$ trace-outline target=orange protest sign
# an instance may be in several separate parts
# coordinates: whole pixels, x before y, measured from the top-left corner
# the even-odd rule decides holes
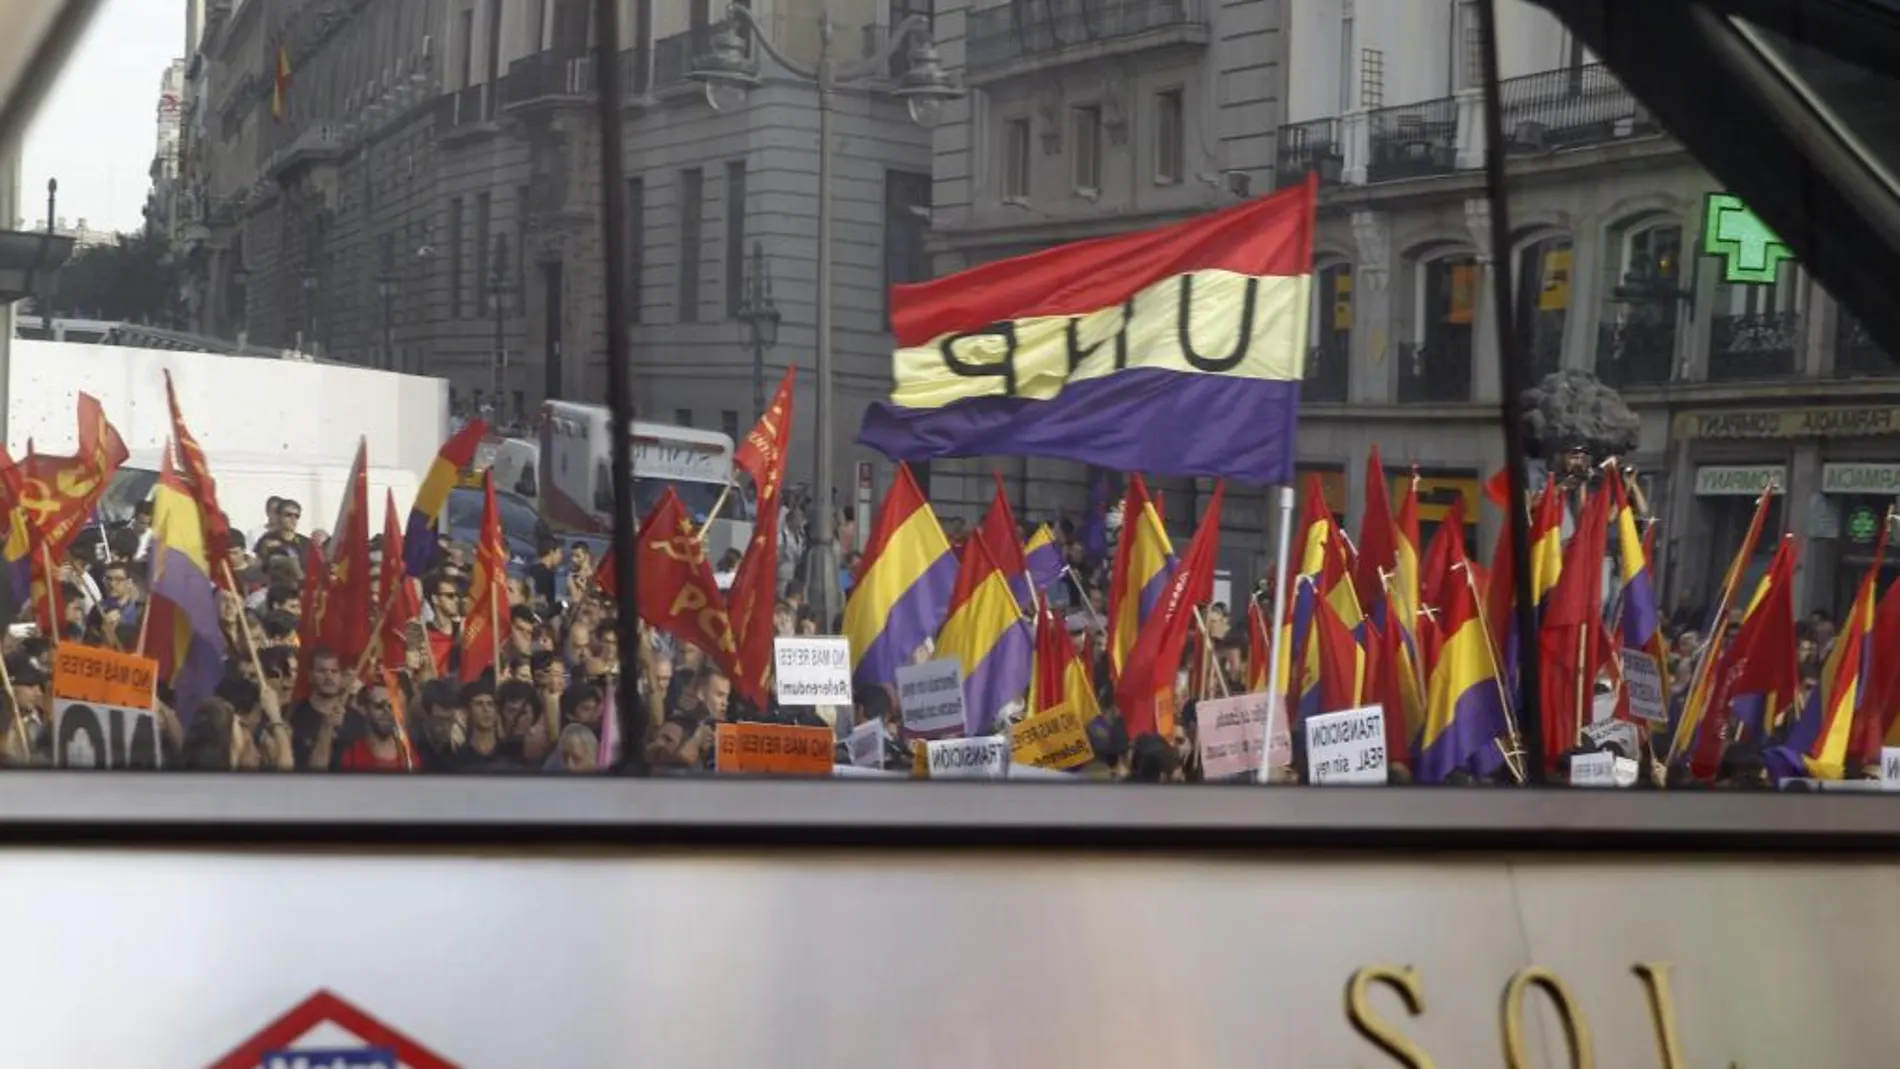
[[[721,723],[717,726],[715,771],[719,773],[819,776],[832,776],[836,741],[831,729],[826,727],[740,723]]]
[[[52,695],[55,700],[71,700],[97,705],[150,710],[155,704],[156,662],[147,657],[64,642],[53,651]]]

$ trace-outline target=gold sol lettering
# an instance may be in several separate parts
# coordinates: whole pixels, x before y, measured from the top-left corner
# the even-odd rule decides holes
[[[1541,989],[1557,1009],[1563,1023],[1572,1069],[1594,1069],[1594,1045],[1588,1026],[1577,1010],[1568,988],[1556,974],[1542,967],[1534,966],[1516,972],[1505,987],[1501,1011],[1506,1069],[1528,1069],[1532,1064],[1525,1051],[1522,1032],[1525,1001],[1531,988]]]
[[[1425,1009],[1422,982],[1417,971],[1410,967],[1400,968],[1387,965],[1374,965],[1355,970],[1348,983],[1346,993],[1347,1018],[1356,1032],[1408,1069],[1435,1069],[1435,1063],[1423,1049],[1374,1012],[1369,997],[1373,984],[1383,984],[1397,991],[1410,1016],[1421,1016]]]

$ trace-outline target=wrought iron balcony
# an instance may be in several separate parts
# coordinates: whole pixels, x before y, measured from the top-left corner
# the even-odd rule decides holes
[[[1803,318],[1798,312],[1717,315],[1712,320],[1707,378],[1712,381],[1768,379],[1793,376],[1801,349]]]
[[[966,66],[971,75],[979,76],[1031,59],[1047,60],[1072,50],[1112,54],[1157,44],[1206,43],[1208,26],[1202,0],[1011,0],[1000,5],[968,12]]]
[[[1622,323],[1604,322],[1599,324],[1595,375],[1606,385],[1618,389],[1660,386],[1672,380],[1675,360],[1676,331],[1674,320],[1632,319]]]
[[[1424,344],[1409,341],[1399,344],[1399,370],[1398,399],[1400,403],[1460,402],[1471,398],[1473,365],[1470,331],[1462,331],[1429,340]]]
[[[1367,113],[1368,143],[1367,182],[1374,182],[1453,173],[1456,168],[1456,148],[1458,141],[1458,108],[1455,98],[1447,97],[1418,103],[1377,109]]]
[[[1301,391],[1301,401],[1319,403],[1343,403],[1348,399],[1350,378],[1350,334],[1338,333],[1322,339],[1320,344],[1308,347]]]
[[[652,57],[654,90],[658,92],[674,87],[693,84],[689,78],[695,58],[710,52],[713,30],[711,26],[692,29],[656,40],[653,45]]]
[[[1283,186],[1300,184],[1308,172],[1317,172],[1321,185],[1338,184],[1343,178],[1344,155],[1339,118],[1330,117],[1285,125],[1280,128],[1276,159],[1276,185]]]
[[[1660,125],[1603,64],[1597,63],[1505,79],[1498,84],[1504,138],[1509,151],[1534,152],[1604,143],[1627,137],[1662,133]]]
[[[552,50],[546,50],[511,62],[504,85],[503,108],[510,110],[545,104],[571,104],[584,102],[593,96],[595,87],[592,60],[588,55],[572,55]]]
[[[1871,336],[1857,318],[1843,308],[1840,313],[1836,336],[1835,373],[1837,377],[1887,377],[1900,376],[1900,362],[1886,352]]]

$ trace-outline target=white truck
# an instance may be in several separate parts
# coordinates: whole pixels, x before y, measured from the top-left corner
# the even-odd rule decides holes
[[[109,525],[129,517],[132,507],[150,493],[171,428],[163,375],[171,374],[185,422],[204,449],[232,528],[256,535],[265,524],[265,503],[271,495],[296,499],[304,508],[303,531],[332,529],[360,437],[367,437],[373,533],[380,533],[385,492],[393,492],[398,510],[406,510],[449,430],[448,389],[445,380],[345,365],[197,352],[12,338],[6,447],[18,459],[30,443],[42,453],[69,453],[76,448],[75,403],[81,390],[99,399],[131,455],[101,502],[102,517]]]

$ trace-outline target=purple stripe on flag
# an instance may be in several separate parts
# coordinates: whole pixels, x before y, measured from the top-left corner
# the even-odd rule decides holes
[[[991,733],[997,724],[998,715],[1007,703],[1023,698],[1028,688],[1031,669],[1033,638],[1026,624],[1018,622],[1008,628],[964,682],[966,724],[967,734],[973,737]]]
[[[915,461],[946,457],[1035,456],[1063,458],[1107,468],[1183,476],[1224,476],[1270,486],[1291,483],[1300,382],[1136,367],[1068,385],[1054,398],[987,397],[964,399],[939,408],[911,409],[880,401],[868,409],[857,441],[894,459]]]
[[[1622,617],[1623,647],[1634,649],[1646,649],[1657,630],[1658,616],[1653,586],[1648,572],[1645,568],[1630,580],[1623,589]]]
[[[404,564],[406,574],[413,578],[425,577],[433,565],[438,554],[438,540],[434,521],[427,514],[412,510],[408,515],[403,534]]]
[[[1166,566],[1146,583],[1140,590],[1138,623],[1145,625],[1153,610],[1164,594],[1172,578],[1177,562],[1170,556]]]
[[[189,724],[199,704],[214,691],[222,675],[226,653],[224,637],[219,625],[216,592],[204,571],[184,552],[169,546],[159,546],[154,549],[163,556],[154,569],[153,596],[163,598],[173,606],[177,618],[182,618],[190,629],[190,640],[185,656],[176,663],[171,681],[174,694],[174,708],[183,724]]]
[[[1053,542],[1037,548],[1029,553],[1026,558],[1026,564],[1031,583],[1036,591],[1045,591],[1056,585],[1060,580],[1064,562],[1060,545]]]
[[[1464,770],[1480,778],[1491,776],[1501,765],[1504,758],[1493,741],[1505,735],[1505,720],[1495,679],[1485,678],[1465,690],[1456,700],[1452,719],[1444,732],[1430,744],[1422,747],[1416,774],[1419,783],[1440,783],[1451,771]]]
[[[896,667],[909,663],[915,651],[938,632],[947,614],[956,583],[959,561],[955,552],[943,552],[893,604],[882,629],[858,662],[853,681],[861,686],[894,684]]]

